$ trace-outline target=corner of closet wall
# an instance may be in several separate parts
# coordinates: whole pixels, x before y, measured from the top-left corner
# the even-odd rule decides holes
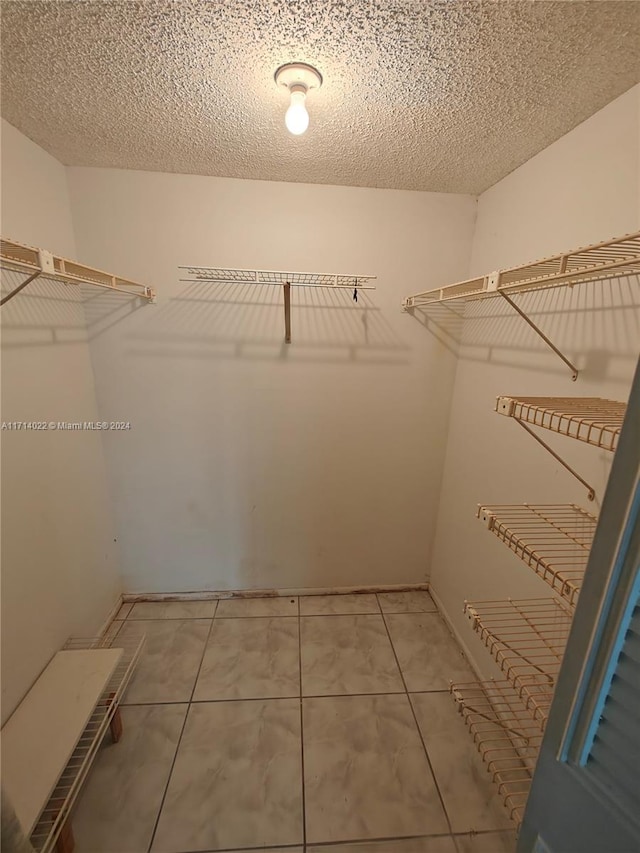
[[[101,436],[99,432],[46,430],[2,430],[2,631],[3,665],[2,710],[4,722],[51,658],[71,634],[88,636],[99,630],[121,594],[116,536],[112,522]],[[90,335],[77,288],[60,284],[34,282],[2,308],[2,422],[80,422],[97,420],[95,389],[88,342]],[[2,124],[2,235],[25,244],[45,248],[64,257],[77,258],[65,167],[3,119]]]
[[[495,675],[490,659],[463,612],[464,600],[551,598],[554,592],[476,519],[477,504],[574,503],[597,516],[607,481],[613,454],[560,436],[550,435],[547,442],[597,490],[595,502],[587,500],[587,490],[510,418],[499,417],[494,410],[498,395],[599,397],[627,401],[637,359],[640,336],[640,281],[638,275],[516,295],[513,299],[579,368],[578,380],[571,381],[571,372],[504,300],[491,299],[467,303],[461,337],[430,581],[431,588],[447,619],[482,678]],[[634,87],[484,192],[479,199],[469,276],[481,275],[637,231],[640,226],[639,157],[640,86]]]

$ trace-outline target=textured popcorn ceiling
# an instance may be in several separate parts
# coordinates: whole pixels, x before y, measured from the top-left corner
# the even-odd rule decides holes
[[[230,0],[158,2],[51,2],[2,0],[2,113],[7,120],[67,165],[101,166],[261,179],[473,193],[481,192],[640,80],[640,3],[632,2],[571,2],[455,0]],[[283,126],[288,94],[274,85],[273,73],[281,63],[298,60],[312,63],[323,73],[324,87],[307,98],[312,125],[304,137],[291,137]]]

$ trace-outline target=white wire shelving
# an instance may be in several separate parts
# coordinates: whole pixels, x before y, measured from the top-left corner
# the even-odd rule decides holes
[[[519,397],[501,396],[497,398],[496,409],[498,413],[522,422],[543,428],[609,451],[615,451],[626,409],[626,404],[608,399],[588,397]]]
[[[142,652],[145,636],[132,639],[117,639],[113,641],[104,638],[70,639],[63,648],[73,650],[107,648],[123,648],[123,654],[88,722],[49,800],[44,808],[30,837],[31,844],[37,853],[49,853],[55,849],[57,840],[71,816],[71,811],[105,735],[115,716],[124,693]]]
[[[532,720],[530,712],[510,683],[499,681],[452,683],[450,690],[480,754],[512,819],[519,825],[522,819],[542,738],[541,728]]]
[[[595,500],[595,489],[583,478],[530,427],[535,426],[611,452],[615,451],[626,410],[626,404],[617,401],[592,397],[528,397],[498,396],[495,409],[500,414],[511,418],[517,423],[543,447],[587,489],[588,500]]]
[[[592,245],[517,266],[497,271],[475,278],[419,293],[406,297],[402,304],[404,310],[440,302],[494,297],[506,292],[510,294],[576,284],[640,273],[640,231]]]
[[[497,537],[558,594],[572,606],[576,603],[594,535],[597,522],[597,518],[575,504],[559,504],[543,505],[523,504],[519,505],[479,505],[477,515]]]
[[[376,287],[370,284],[377,276],[336,273],[304,272],[216,267],[206,267],[190,265],[183,265],[178,268],[186,271],[190,277],[180,279],[180,281],[192,283],[208,283],[214,285],[232,284],[249,286],[258,285],[276,286],[282,288],[285,326],[285,343],[291,343],[291,287],[326,288],[334,290],[345,289],[353,292],[353,298],[357,303],[359,290],[376,290]]]
[[[544,728],[573,615],[567,603],[560,599],[499,600],[465,602],[465,612],[473,622],[473,627],[528,711],[530,719],[540,728]]]
[[[70,285],[87,285],[136,296],[151,302],[155,300],[155,292],[152,288],[129,279],[118,276],[57,256],[48,251],[27,246],[5,238],[0,238],[0,268],[24,274],[25,278],[20,284],[1,298],[0,305],[7,303],[34,280],[61,282]]]
[[[514,309],[570,369],[574,380],[579,376],[576,366],[560,351],[512,298],[516,294],[610,279],[640,273],[640,231],[521,265],[497,271],[475,278],[408,296],[402,301],[402,309],[409,312],[436,304],[482,299],[500,296]]]
[[[316,287],[327,287],[352,290],[356,288],[364,290],[373,290],[374,286],[368,285],[369,281],[374,280],[377,276],[334,273],[300,272],[252,269],[226,268],[190,266],[181,266],[178,268],[187,270],[191,277],[181,281],[197,281],[217,283],[284,285],[288,283],[293,286]]]

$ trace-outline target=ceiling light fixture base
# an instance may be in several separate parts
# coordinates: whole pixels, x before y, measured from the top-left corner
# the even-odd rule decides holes
[[[291,91],[296,87],[303,87],[305,92],[311,89],[321,88],[323,82],[323,78],[319,71],[312,66],[305,63],[296,62],[285,64],[279,67],[274,74],[274,78],[277,84],[285,87]]]

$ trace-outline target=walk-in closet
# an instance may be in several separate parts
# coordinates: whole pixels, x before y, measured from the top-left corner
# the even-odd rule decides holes
[[[640,847],[640,8],[639,0],[388,0],[287,0],[0,0],[1,75],[0,298],[1,362],[1,847],[9,853],[635,853]]]

